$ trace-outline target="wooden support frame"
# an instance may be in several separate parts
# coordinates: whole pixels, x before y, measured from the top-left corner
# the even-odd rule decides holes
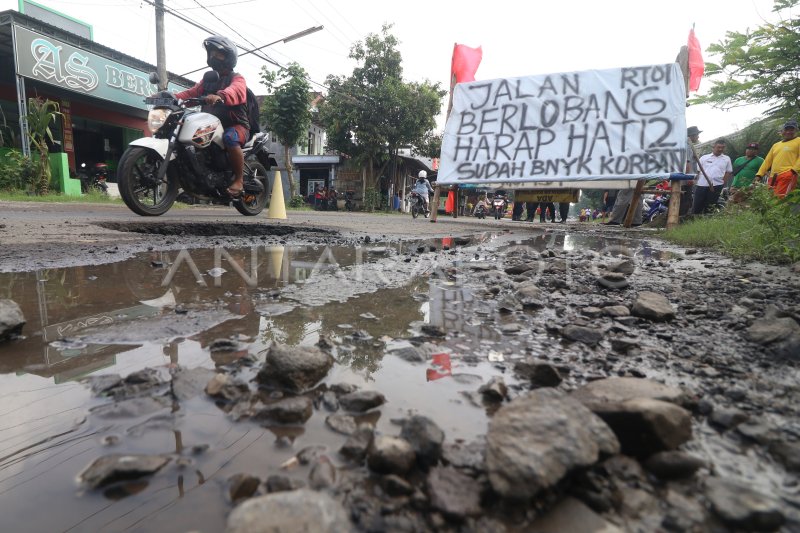
[[[633,219],[638,203],[636,202],[641,202],[642,191],[643,191],[645,184],[645,180],[637,180],[636,186],[634,190],[633,196],[627,211],[625,219],[623,225],[626,228],[631,228]]]
[[[430,203],[431,213],[430,218],[430,222],[434,224],[437,220],[438,214],[438,206],[440,198],[440,186],[434,186],[434,195],[433,199]]]
[[[682,200],[682,181],[676,180],[671,180],[671,191],[668,208],[666,229],[671,229],[676,227],[679,223],[680,204]]]

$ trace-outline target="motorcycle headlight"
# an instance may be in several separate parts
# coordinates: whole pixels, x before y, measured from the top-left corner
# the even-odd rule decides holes
[[[171,110],[158,108],[150,110],[148,114],[148,126],[151,133],[154,133],[160,129],[164,124],[172,112]]]

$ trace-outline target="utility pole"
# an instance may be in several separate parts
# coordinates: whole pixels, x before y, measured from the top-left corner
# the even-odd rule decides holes
[[[164,26],[164,0],[155,0],[156,30],[157,65],[157,71],[159,78],[159,82],[158,91],[166,90],[168,83],[166,64],[165,35]]]

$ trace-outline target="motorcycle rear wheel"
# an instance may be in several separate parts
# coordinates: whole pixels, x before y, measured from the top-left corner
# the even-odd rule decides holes
[[[126,150],[119,163],[118,183],[120,195],[127,206],[135,213],[142,216],[160,216],[170,209],[174,202],[178,191],[177,181],[168,178],[163,182],[159,182],[157,176],[159,167],[163,159],[153,150],[138,146],[134,146]]]
[[[261,181],[263,186],[261,192],[257,194],[251,194],[244,190],[241,198],[234,202],[234,206],[239,213],[246,216],[254,216],[260,214],[266,205],[270,195],[267,189],[269,184],[266,168],[260,162],[248,162],[250,170],[247,174],[246,179],[255,179]]]

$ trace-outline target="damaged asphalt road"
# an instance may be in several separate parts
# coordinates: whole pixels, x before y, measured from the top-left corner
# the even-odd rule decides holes
[[[60,228],[54,213],[39,215],[43,228],[22,228],[27,244],[6,247],[7,227],[36,219],[37,215],[3,216],[3,269],[10,288],[0,298],[18,298],[28,319],[20,338],[0,346],[6,407],[0,423],[12,429],[0,489],[18,512],[1,520],[8,527],[112,529],[240,530],[265,520],[319,530],[390,531],[793,531],[800,528],[800,394],[797,361],[800,351],[800,276],[787,267],[738,263],[704,251],[678,249],[653,238],[653,233],[592,226],[441,219],[438,224],[390,215],[297,213],[273,226],[220,210],[180,210],[156,221],[160,234],[127,234],[111,228],[149,229],[151,221],[103,209],[71,219],[78,230]],[[5,262],[19,246],[42,247],[42,256]],[[47,258],[55,267],[32,278],[22,272]],[[46,516],[36,515],[34,494],[53,502]],[[258,226],[249,235],[220,235],[220,228],[239,229]],[[42,302],[50,303],[47,327],[39,316]],[[116,253],[131,260],[104,267]],[[59,245],[84,251],[58,256]],[[53,342],[54,325],[65,335]]]

